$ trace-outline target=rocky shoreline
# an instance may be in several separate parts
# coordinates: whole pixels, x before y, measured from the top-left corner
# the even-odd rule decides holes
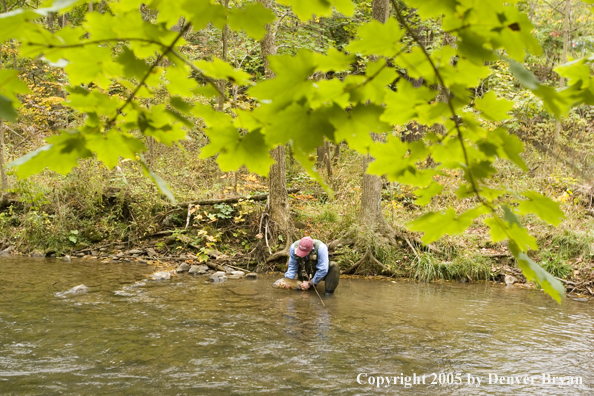
[[[113,243],[106,245],[86,248],[75,252],[71,255],[56,256],[55,252],[43,252],[39,250],[34,250],[28,254],[16,251],[12,246],[0,251],[0,256],[16,255],[40,258],[53,258],[67,262],[71,262],[72,258],[98,260],[103,263],[136,263],[157,266],[157,271],[148,276],[151,280],[166,280],[180,273],[187,273],[194,276],[208,276],[208,280],[213,283],[221,283],[233,279],[257,279],[257,272],[229,264],[231,262],[245,261],[244,255],[227,256],[213,249],[207,249],[208,259],[204,262],[204,258],[187,251],[182,251],[174,255],[162,255],[153,247],[138,247],[126,249],[126,244]],[[526,288],[534,288],[533,284],[528,283],[519,269],[505,265],[496,268],[499,275],[503,278],[503,282],[492,281],[495,283],[505,283],[508,287],[512,286]],[[574,282],[568,282],[561,279],[566,284],[568,297],[575,301],[586,302],[591,300],[588,295],[577,289]],[[341,278],[360,278],[380,280],[392,280],[393,278],[380,275],[375,276],[341,275]],[[68,294],[79,294],[79,291],[69,291]],[[459,282],[474,282],[462,278]],[[408,279],[412,281],[418,280]]]

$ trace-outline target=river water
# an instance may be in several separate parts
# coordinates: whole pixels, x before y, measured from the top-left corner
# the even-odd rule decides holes
[[[102,264],[95,261],[75,260],[71,263],[44,259],[4,258],[0,261],[0,395],[219,395],[250,394],[325,395],[410,394],[433,395],[498,395],[506,393],[529,395],[594,395],[594,304],[568,300],[559,306],[542,292],[488,284],[426,284],[342,279],[334,296],[324,298],[326,309],[315,293],[273,289],[271,285],[278,276],[262,276],[257,281],[235,280],[220,284],[209,284],[204,277],[178,276],[170,280],[141,283],[155,268],[139,264]],[[82,282],[90,288],[86,295],[64,297],[59,294]],[[543,377],[570,377],[574,384],[543,384]],[[508,377],[518,377],[519,383],[508,384]],[[400,383],[411,377],[408,387]]]

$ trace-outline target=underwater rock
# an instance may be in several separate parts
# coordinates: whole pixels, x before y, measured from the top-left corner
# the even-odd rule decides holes
[[[171,275],[169,271],[158,271],[152,274],[148,276],[154,280],[169,280],[171,277]]]
[[[42,251],[38,250],[33,250],[35,251],[31,252],[29,256],[32,257],[37,257],[37,258],[41,257],[45,257],[45,255]]]
[[[228,278],[226,275],[217,275],[215,274],[217,273],[213,274],[209,277],[209,281],[213,283],[219,283],[226,282]]]
[[[252,272],[249,272],[251,273],[246,274],[246,279],[251,280],[255,280],[259,277],[258,276],[256,273]]]
[[[185,263],[183,263],[176,269],[177,273],[188,272],[190,269],[191,268],[189,264]]]
[[[505,277],[505,282],[507,286],[509,286],[513,285],[513,284],[518,282],[518,279],[515,277],[508,274],[506,274]]]

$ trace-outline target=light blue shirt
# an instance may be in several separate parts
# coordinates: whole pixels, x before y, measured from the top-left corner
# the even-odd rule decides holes
[[[314,277],[312,280],[314,285],[318,285],[321,280],[327,275],[329,267],[329,263],[328,248],[326,244],[320,243],[317,254],[317,263],[316,267],[317,269]],[[298,272],[298,258],[294,252],[294,244],[292,244],[290,248],[290,257],[288,266],[288,270],[285,274],[285,277],[291,279],[295,278]]]

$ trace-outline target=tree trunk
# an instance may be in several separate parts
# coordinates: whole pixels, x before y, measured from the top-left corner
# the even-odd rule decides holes
[[[274,26],[270,24],[266,24],[266,33],[264,37],[260,43],[265,73],[266,78],[271,78],[275,77],[274,72],[270,69],[269,65],[268,56],[276,54],[277,50],[275,43],[275,37],[276,33],[274,30]],[[265,8],[272,9],[272,0],[259,0]]]
[[[386,23],[389,17],[389,0],[372,0],[372,17],[383,24]]]
[[[322,145],[317,147],[317,156],[316,167],[318,171],[318,172],[322,169],[324,165],[326,152],[326,148],[324,144]]]
[[[89,2],[88,9],[89,14],[91,12],[93,12],[93,2]]]
[[[571,0],[565,0],[564,14],[563,37],[563,46],[561,64],[567,63],[567,58],[569,43],[570,27],[571,5]],[[555,147],[558,147],[559,143],[562,124],[560,120],[557,120],[555,130],[554,141]],[[560,76],[559,84],[559,88],[561,89],[565,88],[565,78]]]
[[[289,239],[292,227],[291,224],[286,178],[286,171],[285,150],[283,145],[281,145],[271,151],[271,155],[275,162],[271,167],[269,177],[269,191],[270,189],[269,214],[270,218],[276,225],[277,229],[280,233],[285,234]]]
[[[221,59],[226,62],[227,61],[228,45],[229,28],[226,23],[222,31],[222,53]],[[221,95],[217,98],[217,106],[219,111],[223,110],[225,100],[225,96]],[[226,84],[226,80],[220,80],[217,84],[221,92],[225,92]],[[228,9],[229,0],[224,0],[224,7]]]
[[[384,229],[387,224],[383,216],[381,204],[382,181],[379,176],[367,174],[366,171],[369,164],[374,161],[373,157],[366,155],[363,159],[363,173],[362,186],[361,205],[359,215],[359,222],[365,226],[377,230]],[[373,138],[377,141],[377,136]]]
[[[331,150],[330,143],[329,141],[325,141],[324,143],[325,151],[325,156],[324,158],[326,163],[326,167],[328,179],[330,179],[332,175],[332,164],[330,154]]]
[[[54,12],[49,12],[47,18],[47,20],[48,30],[53,33],[54,19]]]
[[[290,216],[286,179],[286,170],[285,149],[284,145],[281,145],[271,151],[271,156],[275,162],[270,168],[269,179],[269,215],[270,219],[276,226],[276,230],[280,233],[285,235],[287,241],[291,241],[292,237],[292,224]],[[267,57],[270,55],[275,55],[277,50],[275,43],[275,37],[276,33],[272,24],[266,25],[266,33],[260,44],[266,78],[275,78],[274,72],[270,69]],[[268,9],[273,9],[273,4],[272,0],[259,0],[264,7]]]
[[[7,176],[5,170],[5,161],[4,154],[5,150],[4,135],[4,121],[0,119],[0,166],[1,184],[2,192],[7,191],[8,185]]]
[[[375,230],[385,229],[387,225],[382,213],[381,202],[382,180],[379,176],[367,174],[366,171],[369,164],[374,160],[370,155],[366,155],[363,159],[363,168],[362,191],[359,218],[360,224]],[[389,15],[389,0],[373,0],[372,7],[372,17],[384,24],[387,20]],[[373,139],[377,141],[381,138],[374,134]]]
[[[68,14],[66,13],[62,15],[62,16],[58,18],[58,23],[61,29],[67,26],[68,22]]]

